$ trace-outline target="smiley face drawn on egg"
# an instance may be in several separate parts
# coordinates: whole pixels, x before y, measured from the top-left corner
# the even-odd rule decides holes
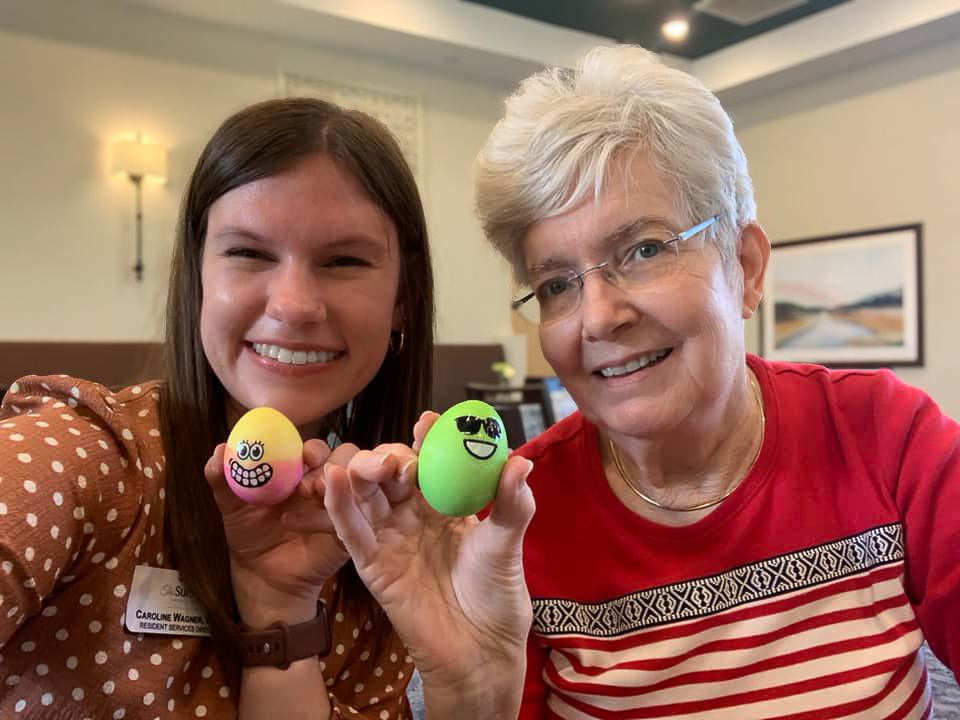
[[[242,440],[237,443],[236,452],[236,457],[232,459],[229,465],[229,474],[232,481],[244,487],[256,488],[261,487],[269,481],[273,474],[273,466],[267,462],[259,462],[264,458],[265,449],[263,441],[252,441]]]
[[[466,516],[479,511],[494,498],[502,469],[508,452],[503,422],[493,407],[479,400],[467,400],[453,406],[438,417],[424,439],[419,452],[418,467],[418,484],[426,502],[441,513],[453,516]]]
[[[462,415],[455,418],[456,429],[468,437],[463,438],[463,445],[468,454],[479,460],[485,460],[491,457],[496,451],[498,447],[498,441],[504,432],[497,417],[480,417],[472,415]]]
[[[237,421],[228,438],[224,455],[223,467],[229,488],[245,502],[261,505],[273,505],[285,499],[292,493],[303,474],[303,443],[295,426],[280,411],[267,407],[259,407],[249,411]]]

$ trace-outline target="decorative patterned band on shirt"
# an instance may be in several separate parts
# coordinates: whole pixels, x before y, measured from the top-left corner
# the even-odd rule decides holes
[[[533,630],[542,635],[575,634],[594,637],[611,637],[653,626],[705,616],[747,603],[793,592],[862,572],[875,567],[904,560],[903,525],[897,523],[870,529],[857,535],[735,568],[720,574],[641,591],[600,603],[581,603],[566,599],[533,598]]]

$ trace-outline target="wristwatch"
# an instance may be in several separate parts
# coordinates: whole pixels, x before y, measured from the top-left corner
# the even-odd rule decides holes
[[[328,617],[325,602],[318,600],[316,617],[311,620],[290,626],[280,621],[263,630],[253,631],[243,623],[239,623],[233,637],[242,667],[261,666],[273,666],[284,670],[294,661],[314,656],[326,656],[331,650],[331,641]]]

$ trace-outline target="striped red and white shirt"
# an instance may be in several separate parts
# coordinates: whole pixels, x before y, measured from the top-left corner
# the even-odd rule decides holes
[[[931,700],[922,648],[923,639],[956,674],[960,657],[960,430],[929,398],[884,371],[830,371],[811,365],[772,364],[751,356],[747,359],[761,382],[767,419],[764,444],[752,472],[731,496],[704,519],[684,527],[666,527],[636,516],[618,501],[603,476],[595,428],[576,413],[519,451],[535,462],[531,480],[538,508],[525,538],[525,568],[534,606],[534,623],[528,647],[528,667],[521,719],[652,718],[737,719],[930,718]]]

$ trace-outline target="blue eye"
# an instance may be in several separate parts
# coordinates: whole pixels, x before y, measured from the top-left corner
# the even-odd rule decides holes
[[[237,444],[236,452],[238,459],[242,460],[246,460],[250,454],[249,449],[248,443],[246,441],[242,441]]]
[[[557,298],[570,290],[572,286],[572,282],[565,278],[558,277],[549,279],[538,285],[535,292],[538,301],[542,302]]]
[[[655,257],[665,249],[665,243],[658,240],[644,240],[631,247],[625,256],[625,262],[648,260]]]

